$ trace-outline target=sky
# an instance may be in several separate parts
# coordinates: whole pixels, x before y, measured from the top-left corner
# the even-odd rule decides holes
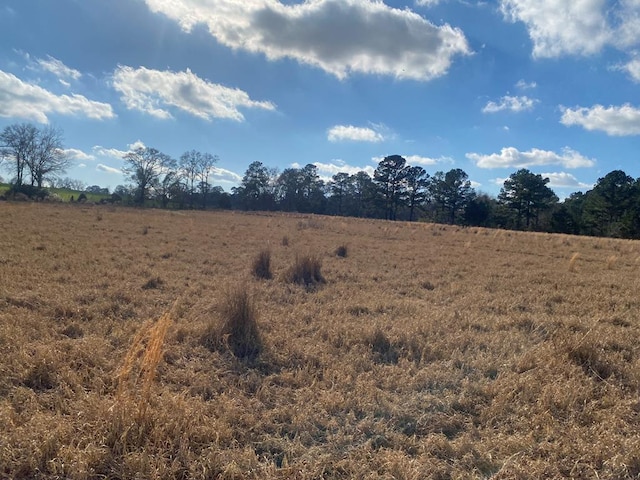
[[[313,163],[324,180],[339,172],[367,171],[370,175],[384,156],[397,154],[430,173],[458,168],[465,170],[477,191],[497,195],[506,177],[523,167],[549,178],[549,185],[561,199],[576,191],[586,191],[610,171],[620,169],[635,178],[640,176],[640,0],[414,0],[410,1],[348,0],[0,0],[0,128],[24,122],[60,128],[72,166],[65,175],[89,184],[112,188],[127,181],[122,174],[123,154],[139,146],[153,147],[177,159],[183,153],[193,149],[220,157],[212,182],[230,192],[253,161],[281,170]]]

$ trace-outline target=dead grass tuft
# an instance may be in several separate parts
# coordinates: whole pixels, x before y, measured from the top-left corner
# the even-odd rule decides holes
[[[603,357],[601,349],[598,346],[587,343],[583,343],[569,350],[568,357],[576,365],[581,367],[586,374],[599,380],[605,380],[612,376],[615,372],[614,367]]]
[[[378,363],[394,364],[398,362],[399,354],[395,346],[391,342],[387,335],[383,332],[381,328],[377,328],[369,338],[368,343],[374,355],[374,360]]]
[[[156,323],[145,323],[138,332],[125,356],[123,362],[116,375],[117,387],[115,401],[116,406],[125,407],[132,399],[137,405],[137,413],[136,420],[140,423],[144,420],[151,395],[151,390],[155,379],[157,368],[162,358],[163,346],[167,331],[172,321],[170,312],[165,312]]]
[[[253,299],[245,287],[240,286],[233,290],[229,291],[221,307],[222,323],[211,322],[207,328],[201,339],[201,343],[212,351],[229,349],[238,359],[255,360],[263,350],[263,345],[257,322],[257,313]]]
[[[160,288],[163,284],[164,282],[160,277],[156,276],[151,278],[140,287],[144,290],[156,289]]]
[[[273,277],[271,269],[271,253],[269,249],[262,249],[256,256],[253,262],[252,268],[252,272],[255,277],[259,279],[270,279]]]
[[[335,251],[335,255],[343,258],[347,257],[348,253],[348,249],[347,245],[343,245],[345,244],[338,246]]]
[[[295,261],[286,274],[286,280],[290,283],[294,283],[308,287],[312,287],[320,284],[324,284],[326,281],[321,272],[322,261],[318,256],[310,255],[296,255]]]
[[[40,392],[56,388],[58,384],[56,369],[52,361],[45,358],[39,358],[28,372],[22,383],[25,386],[37,392]]]

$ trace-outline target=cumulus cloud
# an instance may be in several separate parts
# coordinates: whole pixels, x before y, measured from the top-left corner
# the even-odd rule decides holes
[[[513,22],[522,22],[526,25],[530,37],[533,42],[533,56],[538,58],[555,57],[566,54],[587,55],[598,53],[612,38],[612,33],[606,18],[606,0],[585,0],[577,1],[555,0],[502,0],[500,7],[502,12],[507,19]]]
[[[47,59],[35,59],[35,62],[41,70],[46,71],[53,74],[62,81],[71,79],[72,80],[78,80],[82,76],[81,72],[67,66],[61,61],[51,56],[47,56]]]
[[[96,165],[96,170],[104,172],[111,174],[117,174],[122,175],[122,170],[117,168],[111,167],[107,165],[100,163]]]
[[[555,172],[553,173],[543,173],[540,175],[544,178],[549,178],[549,186],[553,188],[560,188],[583,189],[590,189],[594,185],[581,182],[573,175],[569,173],[563,172]]]
[[[617,68],[620,70],[627,72],[633,81],[640,84],[640,57],[635,57],[625,64]]]
[[[437,164],[446,163],[453,164],[454,162],[452,158],[443,156],[436,158],[428,157],[417,155],[411,155],[403,157],[407,160],[407,163],[411,165],[432,166]]]
[[[595,105],[591,108],[579,107],[574,109],[564,108],[561,123],[567,126],[578,125],[588,130],[592,131],[597,130],[602,131],[612,136],[640,135],[640,109],[632,106],[628,103],[621,106],[615,106],[605,107],[601,105]]]
[[[506,147],[501,149],[501,152],[488,155],[473,153],[467,153],[466,157],[474,162],[480,168],[527,168],[535,166],[552,165],[560,165],[566,168],[571,168],[592,167],[596,162],[567,147],[565,147],[560,154],[552,151],[548,151],[534,148],[526,152],[522,152],[513,147]]]
[[[401,155],[406,161],[409,165],[432,166],[437,164],[446,163],[453,164],[454,160],[450,157],[442,156],[437,158],[429,157],[418,155]],[[382,156],[378,157],[373,157],[372,161],[377,164],[381,162],[385,157]]]
[[[372,142],[380,142],[384,140],[384,136],[380,133],[370,128],[364,127],[357,127],[350,125],[337,125],[330,128],[327,133],[328,140],[332,142],[349,141]]]
[[[515,87],[521,90],[527,90],[534,89],[537,87],[537,83],[534,81],[530,82],[526,82],[524,79],[520,79],[516,84]]]
[[[105,157],[113,159],[122,160],[125,155],[139,148],[145,148],[146,146],[141,140],[137,140],[132,143],[127,145],[127,150],[121,150],[114,148],[109,148],[97,145],[92,147],[92,151],[95,156]]]
[[[640,44],[640,2],[636,0],[623,0],[612,2],[605,0],[583,0],[577,1],[555,0],[501,0],[500,9],[507,20],[524,23],[533,43],[533,56],[539,58],[547,58],[565,55],[592,55],[598,53],[605,47],[610,46],[624,51]]]
[[[231,48],[264,54],[269,61],[288,58],[317,67],[341,79],[353,73],[389,75],[401,79],[428,80],[445,75],[456,55],[470,55],[471,50],[462,31],[447,24],[437,26],[408,9],[398,9],[387,6],[381,1],[359,0],[317,0],[288,5],[275,0],[220,0],[205,2],[201,0],[145,0],[151,11],[163,14],[179,23],[187,32],[198,24],[205,24],[218,42]]]
[[[68,159],[82,161],[90,161],[95,160],[95,156],[88,154],[81,150],[72,148],[64,149],[63,152]]]
[[[372,176],[375,170],[375,168],[369,165],[364,167],[352,166],[341,160],[337,159],[327,163],[315,162],[312,164],[316,166],[319,175],[323,180],[328,181],[337,173],[346,173],[350,175],[353,175],[361,171],[363,171]]]
[[[214,181],[219,183],[238,184],[242,181],[242,176],[232,171],[222,168],[218,167],[214,167],[212,172],[212,176]]]
[[[167,107],[173,107],[200,118],[207,120],[219,118],[243,121],[244,117],[238,108],[257,108],[275,111],[275,105],[269,102],[252,101],[247,93],[239,89],[233,89],[201,79],[188,69],[184,72],[162,71],[141,67],[136,69],[126,66],[119,66],[113,74],[113,87],[122,94],[122,99],[128,109],[141,111],[161,119],[173,118]]]
[[[90,100],[79,94],[63,95],[57,95],[39,86],[25,82],[12,74],[0,71],[0,117],[20,118],[46,124],[49,120],[48,115],[53,114],[82,116],[92,119],[102,120],[116,117],[110,104]]]
[[[429,7],[437,5],[442,1],[440,0],[417,0],[415,1],[416,5],[421,6]]]
[[[483,113],[495,113],[506,110],[517,112],[531,110],[537,102],[537,99],[532,99],[526,96],[507,96],[502,97],[499,102],[489,101],[486,106],[482,110]]]

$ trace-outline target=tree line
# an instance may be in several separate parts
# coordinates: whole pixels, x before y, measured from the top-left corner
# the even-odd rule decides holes
[[[561,202],[548,185],[549,180],[524,168],[514,172],[505,181],[497,197],[478,192],[473,188],[466,172],[458,168],[430,173],[420,166],[410,166],[401,155],[390,155],[381,160],[372,175],[364,171],[336,173],[328,182],[322,179],[315,164],[287,168],[280,172],[257,161],[250,164],[238,185],[227,192],[211,183],[219,159],[215,155],[194,150],[185,152],[177,160],[152,147],[140,147],[125,154],[123,172],[128,184],[117,186],[109,200],[133,205],[183,209],[212,208],[310,213],[410,221],[422,220],[450,224],[629,238],[640,238],[640,181],[619,170],[610,172],[585,193],[577,192]],[[39,129],[29,124],[7,126],[0,135],[0,156],[11,175],[12,188],[23,191],[25,185],[40,190],[45,184],[77,188],[81,183],[61,176],[71,164],[62,151],[62,133],[52,128]],[[109,195],[108,190],[94,185],[84,189],[89,192]]]

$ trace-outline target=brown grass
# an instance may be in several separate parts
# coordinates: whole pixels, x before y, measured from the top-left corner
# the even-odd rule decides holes
[[[269,249],[262,249],[256,256],[253,262],[252,267],[252,272],[255,277],[259,279],[271,279],[273,276],[271,269],[271,253]]]
[[[241,285],[228,292],[221,308],[222,323],[218,325],[216,321],[211,322],[202,338],[202,343],[211,350],[220,349],[228,349],[239,359],[255,360],[262,351],[263,347],[257,321],[257,311],[253,298],[248,292],[245,286]]]
[[[506,478],[635,478],[640,475],[639,404],[640,376],[638,242],[378,221],[305,216],[123,209],[104,210],[98,222],[95,206],[24,203],[1,204],[0,276],[0,478],[78,479],[111,478],[187,479]],[[330,280],[312,294],[286,281],[246,282],[255,253],[270,244],[273,276],[285,280],[296,260],[296,249],[279,247],[285,231],[292,245],[323,253],[320,274]],[[244,352],[260,350],[254,362],[234,355],[234,328],[252,318],[235,338],[252,338]],[[332,254],[336,245],[349,245],[348,262]],[[578,250],[581,255],[570,272],[566,264]],[[250,285],[251,292],[228,289],[227,285]],[[151,279],[163,280],[156,288],[141,289]],[[208,331],[214,348],[202,345]]]
[[[322,261],[319,256],[307,254],[308,255],[296,255],[295,260],[286,275],[286,280],[291,283],[302,285],[306,287],[313,287],[325,283],[325,279],[321,272],[322,266]]]
[[[348,249],[347,245],[341,245],[337,247],[335,251],[336,256],[344,258],[347,257],[348,253]]]

